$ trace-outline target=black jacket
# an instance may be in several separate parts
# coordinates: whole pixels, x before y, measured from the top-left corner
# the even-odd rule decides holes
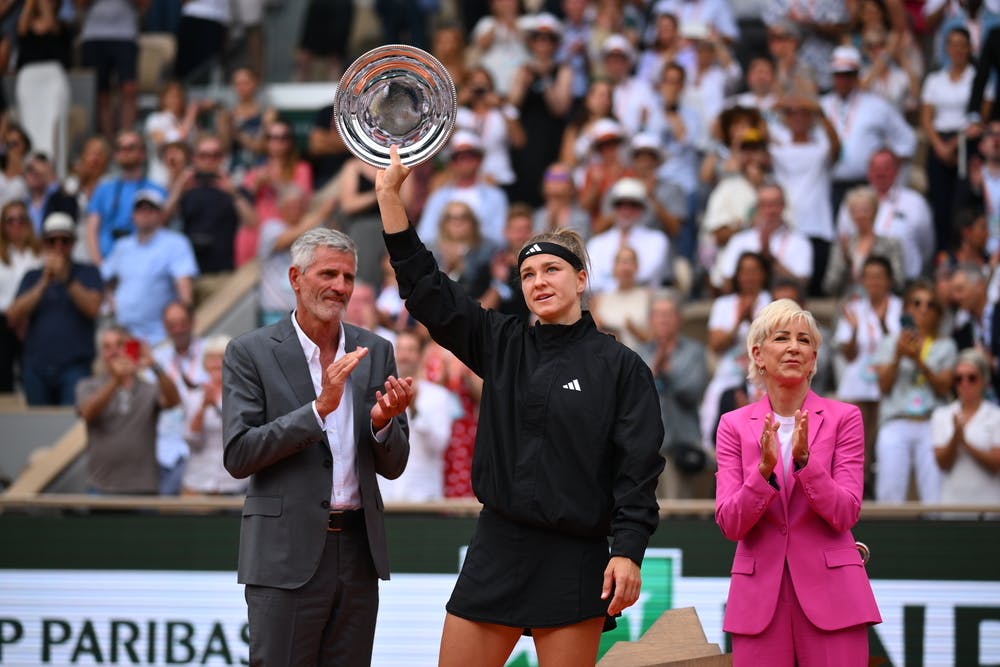
[[[1000,73],[1000,29],[995,28],[990,30],[983,40],[967,109],[969,113],[980,113],[983,100],[985,96],[985,89],[991,75],[995,72]],[[990,118],[984,118],[983,122],[1000,119],[1000,104],[994,103],[991,107]],[[1000,78],[994,84],[994,96],[1000,91]]]
[[[992,363],[990,370],[991,374],[991,385],[996,396],[1000,396],[1000,306],[994,306],[989,321],[990,333],[989,337],[990,341],[989,352]],[[966,321],[964,325],[953,330],[952,337],[959,351],[969,348],[975,347],[978,342],[973,321]]]
[[[597,330],[588,312],[574,325],[527,325],[519,318],[484,309],[437,269],[433,258],[412,229],[385,237],[402,296],[410,313],[427,327],[431,335],[484,380],[472,472],[472,486],[478,498],[487,507],[515,521],[584,536],[613,535],[611,556],[627,556],[639,564],[659,518],[654,488],[665,463],[659,453],[664,433],[652,373],[636,353]]]

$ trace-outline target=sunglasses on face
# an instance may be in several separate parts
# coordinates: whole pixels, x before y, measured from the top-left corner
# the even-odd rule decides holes
[[[938,305],[934,301],[927,299],[910,299],[909,305],[915,308],[922,308],[927,307],[936,310],[938,309]]]
[[[2,222],[13,224],[27,224],[29,221],[29,217],[26,215],[11,215],[4,218]]]
[[[954,374],[953,377],[955,384],[961,384],[965,383],[974,384],[978,382],[981,377],[977,374],[967,374],[961,373],[959,374]]]
[[[71,237],[63,236],[55,236],[53,237],[49,237],[44,239],[44,244],[47,246],[72,246],[74,241]]]

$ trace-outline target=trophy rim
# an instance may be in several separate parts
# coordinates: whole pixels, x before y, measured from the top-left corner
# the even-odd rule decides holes
[[[354,134],[343,125],[345,121],[342,111],[351,92],[356,86],[352,81],[362,69],[381,58],[395,54],[410,57],[423,62],[440,78],[445,87],[444,91],[450,103],[449,108],[445,110],[447,127],[443,128],[432,143],[416,154],[407,154],[404,147],[400,146],[400,160],[404,166],[415,167],[432,159],[445,148],[455,129],[458,108],[457,91],[454,80],[445,66],[432,54],[415,46],[404,44],[385,44],[369,50],[354,60],[343,73],[337,83],[333,104],[333,116],[334,128],[352,155],[367,164],[382,169],[390,165],[389,146],[382,146],[373,140],[372,143],[379,145],[384,151],[375,152],[366,150],[355,141]]]

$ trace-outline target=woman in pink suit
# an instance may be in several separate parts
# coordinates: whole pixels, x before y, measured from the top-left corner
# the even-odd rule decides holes
[[[864,436],[860,412],[855,406],[819,397],[809,389],[822,336],[812,315],[787,298],[765,306],[751,323],[746,345],[751,362],[749,378],[766,393],[756,402],[723,415],[718,428],[716,521],[727,538],[738,542],[731,570],[731,581],[723,628],[732,634],[734,666],[805,667],[865,667],[868,663],[867,625],[882,622],[862,561],[851,532],[860,514],[863,483]]]

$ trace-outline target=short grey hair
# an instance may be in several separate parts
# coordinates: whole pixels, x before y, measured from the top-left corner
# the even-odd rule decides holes
[[[990,385],[991,379],[990,365],[984,354],[975,348],[968,348],[961,351],[958,355],[954,365],[953,369],[964,363],[972,365],[975,367],[983,382],[982,386],[984,390]]]
[[[809,334],[813,341],[813,346],[818,354],[822,341],[822,335],[812,313],[804,309],[791,299],[783,298],[772,302],[760,310],[752,322],[747,335],[746,348],[749,361],[749,366],[747,378],[752,384],[759,383],[759,374],[754,364],[753,348],[762,346],[768,336],[781,327],[795,321],[804,321],[809,330]],[[817,371],[815,364],[809,379],[810,381]]]
[[[952,274],[952,279],[956,276],[961,275],[968,281],[970,285],[986,284],[986,277],[980,267],[975,264],[968,262],[963,262],[956,267]]]
[[[214,355],[220,356],[224,355],[226,349],[231,339],[229,335],[219,334],[206,338],[203,344],[203,356]]]
[[[356,245],[350,237],[341,231],[321,227],[309,230],[298,237],[291,246],[290,250],[292,265],[304,273],[312,263],[314,258],[315,252],[318,247],[325,247],[338,252],[348,253],[352,255],[356,267],[358,261]]]
[[[684,300],[679,292],[671,288],[665,287],[655,289],[652,293],[650,299],[650,304],[662,302],[668,302],[673,304],[678,315],[682,316],[684,308]]]

